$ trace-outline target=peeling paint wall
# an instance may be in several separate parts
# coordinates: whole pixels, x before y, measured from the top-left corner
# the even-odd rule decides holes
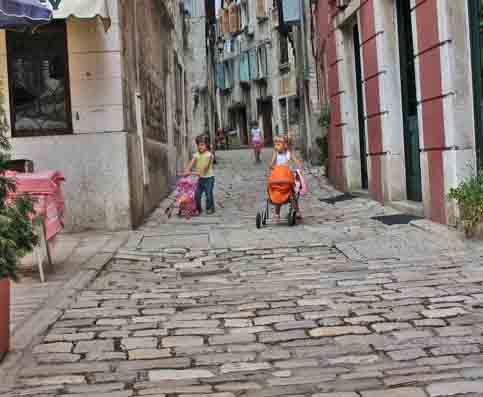
[[[120,0],[121,8],[123,60],[123,94],[125,98],[127,128],[141,138],[140,149],[142,153],[140,174],[144,175],[143,192],[144,214],[150,213],[158,204],[160,200],[168,195],[174,184],[177,172],[188,162],[188,121],[186,115],[186,103],[185,99],[187,83],[185,63],[184,33],[183,18],[179,0],[162,1],[158,0]]]

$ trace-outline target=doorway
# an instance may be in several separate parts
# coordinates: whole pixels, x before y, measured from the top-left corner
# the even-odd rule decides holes
[[[240,134],[241,144],[245,146],[249,144],[248,134],[248,130],[247,113],[246,108],[241,108],[239,114],[239,120]]]
[[[360,154],[361,176],[361,185],[362,189],[368,189],[368,179],[367,152],[366,133],[364,113],[364,97],[363,92],[362,69],[362,64],[360,48],[360,38],[358,25],[355,25],[353,29],[354,52],[355,68],[357,105],[358,121]]]
[[[272,101],[265,101],[260,103],[261,108],[262,124],[263,133],[264,139],[264,146],[273,146],[273,137],[272,114]]]
[[[469,0],[468,9],[469,9],[471,49],[473,86],[474,104],[475,138],[478,164],[480,169],[483,168],[483,159],[481,154],[481,150],[483,143],[483,60],[483,50],[482,46],[483,42],[483,0]]]
[[[411,2],[404,0],[397,0],[397,16],[399,43],[402,104],[403,116],[404,139],[407,199],[413,201],[422,201],[422,190],[421,173],[418,116],[418,103],[416,85],[416,71],[415,64],[413,34],[411,14]]]

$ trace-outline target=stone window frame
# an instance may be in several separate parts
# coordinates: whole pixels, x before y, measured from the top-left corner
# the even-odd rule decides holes
[[[11,137],[16,138],[64,135],[70,135],[74,133],[72,115],[72,108],[70,84],[69,56],[68,43],[68,32],[66,20],[56,20],[37,29],[34,34],[39,34],[56,31],[64,35],[64,44],[62,56],[65,58],[65,68],[64,73],[65,77],[64,90],[64,99],[66,110],[66,128],[58,129],[54,129],[50,128],[33,130],[26,129],[17,131],[15,117],[16,113],[14,87],[13,80],[13,63],[15,58],[11,52],[13,51],[12,47],[13,35],[24,34],[33,34],[28,32],[24,32],[6,31],[6,45],[9,82],[10,125],[11,127]]]

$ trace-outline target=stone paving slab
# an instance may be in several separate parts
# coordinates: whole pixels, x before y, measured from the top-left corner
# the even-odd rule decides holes
[[[291,228],[285,224],[278,224],[263,229],[257,230],[254,225],[249,230],[237,230],[221,229],[215,230],[210,233],[210,239],[211,247],[215,249],[221,249],[243,247],[250,246],[263,249],[268,248],[285,247],[305,245],[319,243],[324,244],[324,237],[322,233],[317,233],[307,230],[302,227],[292,230],[286,230]],[[328,245],[332,240],[325,238],[325,244]]]
[[[194,248],[205,248],[209,246],[209,234],[184,234],[180,235],[176,234],[174,235],[167,235],[161,236],[145,237],[141,242],[140,246],[141,250],[150,251],[158,251],[162,248],[169,247],[178,247],[182,248],[188,246]]]

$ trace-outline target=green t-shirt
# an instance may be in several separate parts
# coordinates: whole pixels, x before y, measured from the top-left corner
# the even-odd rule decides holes
[[[211,152],[207,151],[203,153],[201,153],[197,152],[194,156],[195,160],[196,160],[195,165],[196,172],[199,173],[201,178],[206,178],[214,176],[213,169],[213,165],[212,156]],[[202,172],[203,168],[204,170],[209,163],[208,169],[204,172]]]

